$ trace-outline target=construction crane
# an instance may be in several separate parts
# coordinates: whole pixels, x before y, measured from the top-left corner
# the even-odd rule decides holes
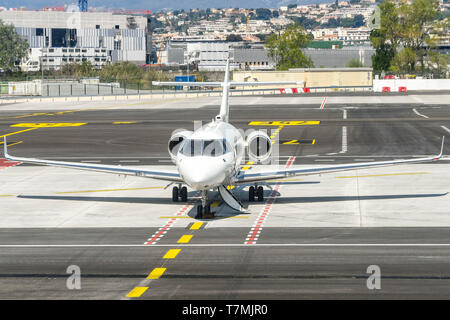
[[[88,0],[78,0],[78,6],[80,11],[83,12],[87,12],[88,10]]]

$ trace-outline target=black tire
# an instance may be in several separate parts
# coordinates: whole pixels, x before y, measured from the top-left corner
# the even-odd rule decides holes
[[[258,187],[257,192],[258,201],[261,202],[264,200],[264,191],[263,187],[259,186],[261,187]]]
[[[249,202],[254,202],[255,198],[255,188],[252,186],[250,186],[249,189]]]
[[[196,219],[202,219],[203,215],[203,209],[202,205],[198,205],[197,208],[197,212]]]
[[[187,202],[188,196],[187,187],[182,187],[180,191],[180,197],[182,202]]]
[[[206,205],[204,209],[204,214],[207,215],[211,213],[211,209],[210,205]]]
[[[172,201],[174,202],[178,202],[179,198],[179,188],[177,187],[173,187],[172,192]]]

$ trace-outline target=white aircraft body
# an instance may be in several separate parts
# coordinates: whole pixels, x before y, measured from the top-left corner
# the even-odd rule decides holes
[[[208,202],[208,190],[218,190],[223,201],[232,208],[239,211],[245,211],[241,203],[225,186],[232,185],[249,185],[249,201],[263,200],[263,187],[259,184],[266,185],[265,181],[295,176],[320,174],[332,172],[362,169],[384,166],[436,161],[442,157],[444,142],[443,137],[440,155],[413,159],[338,165],[298,169],[294,168],[259,172],[241,171],[241,165],[245,159],[245,150],[250,158],[260,161],[267,159],[272,151],[272,142],[269,136],[262,131],[256,131],[251,133],[246,137],[236,128],[228,122],[229,113],[228,94],[230,86],[291,85],[299,82],[234,82],[229,80],[229,63],[228,61],[223,82],[153,82],[157,85],[210,86],[223,87],[222,100],[219,114],[209,123],[194,131],[182,130],[173,134],[169,141],[168,150],[177,170],[161,170],[149,167],[142,168],[112,165],[93,164],[43,160],[31,158],[16,157],[8,154],[6,137],[4,137],[4,148],[5,158],[12,161],[69,168],[143,177],[168,181],[177,185],[172,190],[172,200],[186,202],[188,197],[186,185],[201,192],[201,203],[197,208],[197,218],[202,218],[204,214],[210,213],[210,206]]]

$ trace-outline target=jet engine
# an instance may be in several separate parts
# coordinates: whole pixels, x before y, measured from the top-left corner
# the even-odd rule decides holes
[[[179,151],[183,141],[189,137],[193,132],[188,130],[184,130],[175,133],[172,135],[168,143],[168,151],[173,161],[175,159]]]
[[[266,160],[270,157],[272,150],[272,142],[269,136],[265,132],[261,131],[255,131],[248,135],[246,140],[247,142],[247,147],[249,158],[257,161],[262,162]]]

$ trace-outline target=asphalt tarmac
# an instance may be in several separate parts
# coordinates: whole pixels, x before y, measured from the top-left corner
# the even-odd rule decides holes
[[[280,182],[281,188],[270,208],[270,213],[254,244],[248,244],[253,227],[266,203],[249,204],[250,213],[237,215],[218,200],[214,208],[216,219],[195,219],[195,192],[190,190],[191,203],[172,203],[164,183],[137,178],[124,182],[114,176],[43,167],[24,165],[3,168],[0,173],[0,299],[317,299],[403,299],[450,299],[450,214],[448,192],[448,160],[436,164],[410,165],[401,168],[368,170]],[[351,97],[347,97],[348,103],[327,105],[321,111],[319,105],[283,103],[292,97],[278,98],[278,104],[265,103],[265,98],[255,97],[257,104],[249,98],[249,104],[232,104],[230,122],[241,129],[279,129],[279,163],[284,164],[291,155],[295,157],[294,165],[324,165],[416,157],[439,153],[441,138],[450,132],[450,105],[400,104],[354,104]],[[208,121],[216,115],[218,109],[213,100],[189,101],[187,108],[120,108],[63,112],[50,106],[32,110],[2,110],[0,117],[0,136],[8,134],[9,152],[17,156],[126,165],[171,165],[167,152],[167,140],[177,128],[193,129],[195,120]],[[78,266],[81,272],[81,289],[69,289],[70,266]],[[379,267],[381,278],[379,290],[370,288],[372,266]],[[245,188],[234,190],[244,200],[246,196]],[[149,244],[158,235],[159,240]]]

